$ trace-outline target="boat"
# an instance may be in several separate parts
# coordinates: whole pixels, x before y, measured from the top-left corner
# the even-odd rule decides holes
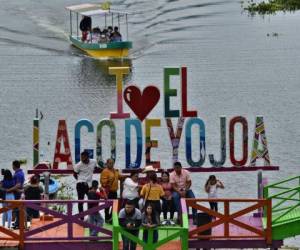
[[[127,58],[129,54],[129,51],[132,47],[132,42],[128,40],[128,12],[111,8],[109,3],[95,4],[90,4],[88,3],[84,4],[72,5],[65,8],[70,12],[70,33],[69,38],[72,44],[73,45],[84,52],[91,57],[103,59],[118,58],[118,59]],[[118,26],[120,33],[124,33],[124,30],[120,28],[120,20],[125,17],[126,27],[126,36],[124,41],[124,34],[122,36],[122,41],[96,42],[91,39],[84,40],[79,29],[79,16],[84,17],[93,17],[104,20],[102,27],[102,29],[107,29],[110,25],[111,27]],[[73,23],[74,15],[76,20],[76,30],[73,30]]]

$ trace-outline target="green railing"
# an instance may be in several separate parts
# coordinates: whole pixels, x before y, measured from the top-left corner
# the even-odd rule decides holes
[[[182,216],[182,225],[172,226],[160,226],[153,229],[148,229],[148,239],[146,243],[141,239],[133,235],[127,231],[122,228],[119,224],[118,215],[118,202],[119,201],[115,200],[113,206],[113,250],[119,250],[119,235],[122,235],[141,246],[145,250],[154,250],[163,245],[177,238],[180,238],[181,244],[181,249],[186,250],[188,249],[188,217],[185,200],[183,199],[181,200]],[[159,237],[158,241],[155,243],[153,243],[153,233],[154,229],[158,231]],[[141,226],[140,231],[144,230]]]
[[[291,178],[272,184],[265,186],[263,192],[264,198],[272,199],[272,211],[273,217],[272,224],[280,223],[285,222],[291,219],[288,215],[296,211],[297,208],[300,208],[300,175],[295,177]]]

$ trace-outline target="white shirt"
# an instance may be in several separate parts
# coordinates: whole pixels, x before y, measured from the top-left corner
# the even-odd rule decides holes
[[[129,199],[131,200],[136,198],[139,197],[138,188],[138,183],[134,182],[130,177],[126,178],[123,184],[123,188],[122,197],[125,199]]]
[[[217,183],[213,185],[209,185],[209,189],[208,198],[217,198],[217,187],[218,189]]]
[[[75,165],[74,170],[78,175],[77,183],[83,182],[87,182],[89,186],[91,186],[94,169],[96,167],[98,167],[96,160],[92,159],[89,159],[89,163],[87,164],[84,163],[80,161],[80,162]]]

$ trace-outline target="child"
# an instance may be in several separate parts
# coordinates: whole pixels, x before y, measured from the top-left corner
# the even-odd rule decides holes
[[[148,229],[156,227],[160,224],[159,218],[153,209],[152,205],[151,204],[147,204],[145,210],[145,211],[142,215],[142,224],[145,228],[143,232],[143,240],[144,242],[148,242]],[[158,240],[158,232],[157,230],[153,230],[153,243],[156,243]]]
[[[163,172],[161,176],[162,177],[162,181],[161,185],[163,189],[165,194],[163,197],[162,202],[163,200],[162,207],[164,219],[165,220],[167,220],[167,213],[170,212],[170,219],[173,220],[175,210],[174,207],[172,196],[172,186],[170,182],[169,181],[169,173],[167,172]]]
[[[7,169],[3,170],[3,175],[4,177],[2,183],[1,181],[1,186],[3,190],[5,193],[5,200],[15,200],[15,197],[13,192],[5,192],[5,190],[9,189],[15,186],[15,182],[13,179],[13,177],[11,171]],[[2,218],[2,223],[3,227],[5,227],[5,223],[7,220],[8,226],[9,229],[11,227],[12,215],[12,210],[7,210],[9,211],[4,212]],[[8,203],[3,203],[3,207],[7,206],[10,204]]]
[[[224,189],[224,186],[222,182],[218,180],[217,180],[215,175],[210,175],[208,180],[207,181],[205,185],[205,190],[208,194],[208,198],[217,198],[217,189],[219,188]],[[218,209],[218,205],[217,202],[209,202],[211,210],[215,210],[217,213]]]
[[[92,181],[92,185],[88,193],[88,199],[91,200],[98,200],[102,198],[100,194],[100,193],[97,192],[98,188],[98,181],[94,180]],[[89,223],[90,223],[99,227],[102,227],[104,222],[104,220],[99,211],[89,215]],[[98,203],[88,203],[88,209],[99,206],[98,205]],[[93,229],[90,228],[90,236],[97,236],[97,231]],[[101,192],[101,189],[100,190]]]

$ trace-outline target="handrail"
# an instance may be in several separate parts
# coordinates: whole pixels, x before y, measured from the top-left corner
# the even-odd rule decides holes
[[[298,186],[294,188],[291,188],[288,190],[278,193],[277,194],[268,196],[267,198],[271,199],[274,198],[278,197],[282,195],[290,192],[295,190],[296,191],[295,194],[297,194],[300,190],[300,186]]]
[[[112,240],[112,231],[99,226],[96,226],[90,223],[81,220],[81,217],[87,216],[104,209],[112,206],[113,202],[112,200],[98,200],[100,201],[76,200],[69,201],[65,200],[21,200],[15,201],[5,200],[7,201],[0,200],[0,203],[6,203],[10,205],[0,208],[0,214],[14,208],[19,208],[19,233],[12,231],[0,226],[0,232],[11,237],[1,238],[3,240],[11,240],[19,242],[20,249],[24,249],[24,244],[28,241],[34,242],[35,241],[59,241],[70,240],[74,241],[91,240]],[[51,215],[56,219],[53,221],[48,221],[44,225],[34,228],[25,231],[26,218],[25,213],[26,208],[31,208]],[[93,229],[97,232],[101,232],[105,236],[82,236],[78,237],[73,235],[73,224],[77,224],[85,228]],[[67,235],[55,237],[49,236],[41,237],[43,236],[36,235],[64,224],[67,224]],[[79,213],[73,213],[72,208],[75,203],[97,203],[99,205]],[[63,213],[58,212],[43,206],[43,204],[52,204],[50,203],[59,204],[63,204],[67,206],[67,210]]]
[[[0,226],[0,232],[4,234],[5,235],[1,237],[1,240],[16,241],[17,241],[21,249],[24,245],[24,241],[23,237],[24,233],[24,226],[22,227],[20,227],[19,232],[13,231],[10,230],[2,226]],[[20,213],[20,220],[22,216],[23,217],[24,217],[24,213],[22,211],[22,203],[21,201],[9,200],[0,200],[0,203],[4,203],[7,205],[4,207],[0,208],[0,214],[8,211],[14,209],[19,209]],[[9,236],[7,237],[4,236]]]
[[[274,224],[278,221],[283,217],[289,213],[294,210],[298,207],[300,207],[300,202],[295,205],[289,208],[288,211],[285,212],[277,217],[272,221]]]
[[[300,176],[294,176],[296,177],[292,177],[288,179],[278,182],[270,184],[265,186],[265,188],[270,188],[278,185],[284,183],[289,182],[296,179],[299,179],[300,182]]]
[[[264,238],[269,245],[272,240],[271,222],[272,218],[271,207],[271,200],[261,199],[186,199],[187,206],[201,211],[207,214],[216,218],[217,219],[207,224],[189,230],[189,238],[200,238],[204,239],[221,238]],[[264,208],[265,207],[267,211],[267,225],[266,229],[259,229],[255,227],[249,225],[241,221],[237,220],[238,217],[245,215],[260,208]],[[200,202],[219,202],[224,203],[224,213],[214,211],[200,204]],[[224,225],[224,234],[216,236],[212,235],[200,235],[198,234],[212,228],[220,225]],[[232,235],[231,236],[230,231],[229,224],[233,224],[247,231],[252,233],[252,234],[240,236]],[[235,202],[246,203],[254,203],[256,204],[247,207],[236,212],[230,213],[230,204]]]
[[[273,220],[272,222],[274,226],[277,223],[281,223],[290,219],[284,219],[285,216],[293,211],[300,206],[299,198],[300,200],[300,176],[296,176],[285,180],[265,186],[263,191],[264,197],[273,201],[272,214],[273,212]],[[276,193],[270,195],[270,190],[276,190]],[[277,186],[285,183],[285,187]],[[299,180],[297,184],[295,184],[295,180]],[[284,189],[284,191],[278,191],[278,189]],[[279,200],[275,204],[274,200]],[[290,187],[287,186],[288,183]]]

